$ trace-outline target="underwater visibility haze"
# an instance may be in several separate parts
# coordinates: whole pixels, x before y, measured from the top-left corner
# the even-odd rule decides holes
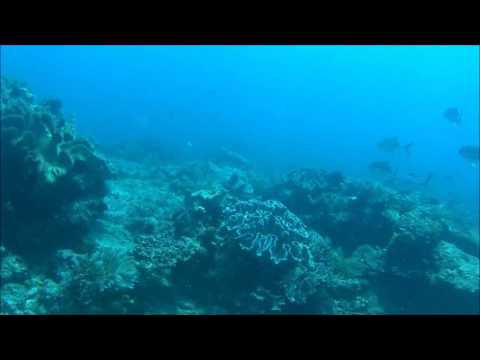
[[[0,314],[470,314],[479,312],[479,46],[61,46],[0,46],[2,221],[0,291]]]

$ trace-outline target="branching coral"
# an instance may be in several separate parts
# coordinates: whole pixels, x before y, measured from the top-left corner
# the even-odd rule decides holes
[[[172,228],[164,225],[163,229],[158,229],[154,234],[148,235],[137,235],[135,238],[134,256],[140,273],[144,280],[148,281],[153,280],[154,282],[161,283],[168,286],[168,277],[169,273],[178,263],[182,263],[187,261],[200,251],[202,250],[200,243],[196,240],[188,237],[184,237],[176,239]]]

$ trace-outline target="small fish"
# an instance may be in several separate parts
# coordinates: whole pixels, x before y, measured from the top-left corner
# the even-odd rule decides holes
[[[191,142],[189,141],[187,141],[186,145],[188,148],[192,148],[193,146]]]
[[[456,126],[458,126],[460,125],[462,120],[460,111],[456,107],[452,107],[445,110],[443,115],[448,121],[452,123]]]
[[[480,160],[480,150],[478,146],[464,146],[460,148],[458,152],[461,157],[471,162],[472,167],[476,167],[478,163]]]

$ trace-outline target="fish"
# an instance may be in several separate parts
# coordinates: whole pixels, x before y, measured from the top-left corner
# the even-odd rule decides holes
[[[390,163],[387,161],[373,161],[375,162],[371,162],[368,167],[370,171],[379,173],[390,174],[392,173],[392,169]]]
[[[479,146],[475,146],[467,145],[469,146],[464,146],[459,149],[458,152],[461,157],[467,160],[471,163],[471,165],[475,167],[478,163],[480,160],[480,151]]]
[[[452,107],[445,110],[443,115],[448,121],[452,123],[456,126],[460,125],[462,120],[461,114],[457,107]]]
[[[381,150],[387,152],[393,153],[399,149],[404,149],[408,157],[411,153],[411,148],[414,144],[415,143],[411,142],[405,145],[401,145],[399,140],[397,136],[392,137],[386,138],[377,143],[377,147]]]

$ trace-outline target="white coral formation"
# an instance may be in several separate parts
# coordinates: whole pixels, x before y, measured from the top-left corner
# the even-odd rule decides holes
[[[243,249],[254,252],[258,257],[268,253],[271,260],[276,264],[291,259],[297,261],[311,263],[312,257],[309,246],[315,234],[308,230],[304,223],[281,203],[274,200],[263,201],[255,200],[248,201],[240,201],[230,206],[226,206],[223,211],[225,220],[221,227],[235,239],[239,241],[239,244]]]

